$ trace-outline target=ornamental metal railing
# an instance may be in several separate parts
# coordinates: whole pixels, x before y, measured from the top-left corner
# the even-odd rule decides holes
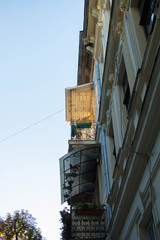
[[[75,201],[79,201],[83,196],[81,195],[86,195],[86,193],[90,195],[90,196],[93,194],[95,187],[96,172],[97,166],[97,162],[99,161],[100,155],[100,144],[96,143],[97,144],[86,145],[79,148],[77,148],[67,154],[60,159],[60,169],[61,191],[61,203],[64,203],[66,201],[72,200],[72,205]]]
[[[95,140],[96,128],[96,122],[88,123],[78,123],[72,122],[71,125],[71,140]]]
[[[78,210],[72,209],[71,220],[71,239],[95,239],[104,240],[106,236],[107,232],[107,210],[105,209],[101,209],[93,211],[89,210],[91,211]]]

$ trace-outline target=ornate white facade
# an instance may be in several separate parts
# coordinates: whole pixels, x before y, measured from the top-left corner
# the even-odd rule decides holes
[[[79,61],[78,78],[78,85],[94,82],[96,131],[94,144],[100,144],[101,151],[97,161],[97,165],[95,169],[94,193],[91,200],[106,206],[108,214],[105,239],[118,240],[140,240],[151,239],[156,240],[160,239],[160,130],[160,0],[122,0],[118,1],[100,0],[85,0],[84,29],[80,35]],[[85,143],[78,142],[79,146],[85,146]],[[89,73],[85,76],[86,69]]]

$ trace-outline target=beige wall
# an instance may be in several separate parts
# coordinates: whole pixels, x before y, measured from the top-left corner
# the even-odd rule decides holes
[[[109,1],[102,0],[97,2],[99,14],[97,16],[97,25],[95,25],[95,44],[93,56],[93,60],[98,62],[101,81],[101,102],[98,101],[98,93],[95,65],[93,69],[94,75],[96,99],[96,111],[98,124],[97,133],[97,141],[102,143],[102,158],[98,173],[100,193],[100,202],[105,203],[107,194],[105,190],[106,184],[106,176],[103,152],[103,143],[101,135],[102,125],[105,130],[106,137],[107,165],[109,174],[110,194],[107,198],[109,203],[112,207],[112,218],[109,230],[110,239],[147,239],[146,228],[152,214],[158,237],[159,231],[159,227],[160,215],[159,211],[160,191],[158,184],[160,180],[159,161],[159,155],[160,137],[156,135],[159,131],[159,112],[155,117],[154,114],[159,109],[157,104],[160,99],[155,89],[159,89],[159,72],[158,68],[159,60],[157,53],[160,41],[160,34],[158,30],[160,23],[159,18],[160,10],[156,7],[154,12],[157,17],[152,34],[146,39],[143,27],[139,25],[140,20],[140,16],[138,8],[138,1],[122,1],[125,5],[125,10],[122,12],[119,7],[119,1],[114,1],[112,11],[109,7]],[[124,96],[123,87],[123,73],[126,68],[131,98],[130,110],[128,111],[123,103]],[[125,212],[125,217],[121,217],[120,206]],[[114,145],[116,156],[113,155]],[[118,221],[123,222],[117,226]],[[131,198],[127,200],[127,194]],[[115,232],[117,228],[117,235]]]

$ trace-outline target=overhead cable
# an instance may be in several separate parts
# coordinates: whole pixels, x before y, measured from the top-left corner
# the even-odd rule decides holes
[[[50,118],[51,118],[55,115],[63,111],[65,109],[62,109],[58,111],[50,115],[49,115],[46,117],[28,126],[16,132],[5,138],[1,140],[0,139],[0,143],[5,141],[17,135],[18,135],[23,132],[35,126],[36,125],[40,124],[40,123],[45,121],[49,119]]]

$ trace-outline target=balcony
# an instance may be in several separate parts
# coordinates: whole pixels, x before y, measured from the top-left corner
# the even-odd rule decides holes
[[[89,123],[72,123],[71,128],[71,140],[82,141],[86,141],[84,140],[88,141],[93,140],[91,141],[95,140],[96,127],[96,123],[95,122]]]
[[[95,110],[94,97],[95,99],[94,92],[94,85],[93,83],[89,83],[87,84],[86,84],[70,88],[66,88],[65,90],[66,100],[66,121],[69,122],[76,122],[81,121],[85,122],[89,120],[89,122],[93,122],[95,118]]]
[[[76,148],[81,147],[85,145],[95,144],[96,126],[96,122],[91,122],[93,123],[72,123],[71,128],[71,140],[69,140],[69,152]]]
[[[66,121],[71,123],[71,138],[69,141],[69,152],[76,148],[95,143],[96,127],[95,115],[94,92],[94,85],[93,83],[90,83],[82,85],[76,87],[68,88],[67,87],[65,91],[66,95]]]
[[[106,215],[107,213],[105,209],[98,210],[92,211],[82,211],[73,209],[72,211],[71,218],[71,239],[94,239],[98,240],[105,239],[107,226],[106,225]]]
[[[107,234],[107,229],[109,218],[109,210],[108,208],[102,209],[91,209],[93,210],[79,209],[71,208],[71,213],[66,212],[66,210],[61,211],[61,223],[63,223],[62,228],[61,227],[62,232],[61,234],[65,240],[73,240],[80,239],[87,240],[85,239],[92,240],[104,240]]]
[[[64,203],[66,201],[70,202],[71,204],[78,201],[83,197],[87,199],[92,199],[94,194],[95,184],[97,165],[97,161],[99,161],[100,155],[100,144],[92,144],[90,145],[86,145],[73,150],[61,158],[60,159],[60,169],[61,191],[61,203]],[[64,193],[64,189],[67,192],[68,189],[68,195]]]

